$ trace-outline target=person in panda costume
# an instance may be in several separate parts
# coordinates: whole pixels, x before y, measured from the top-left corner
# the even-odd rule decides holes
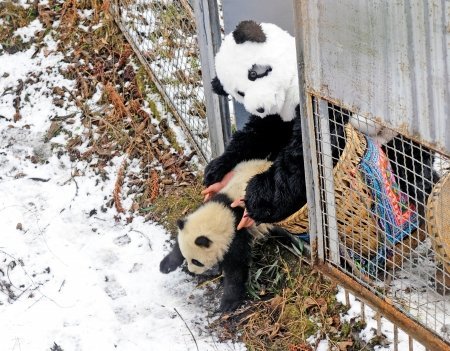
[[[265,171],[271,167],[272,163],[266,160],[250,160],[238,164],[233,171],[233,176],[222,189],[193,212],[184,218],[177,221],[178,231],[177,241],[171,251],[160,263],[160,271],[167,274],[180,267],[186,259],[188,271],[197,274],[201,274],[220,264],[224,275],[224,289],[219,310],[223,312],[234,310],[242,301],[245,297],[246,290],[245,285],[248,278],[251,255],[251,245],[253,241],[265,237],[269,234],[287,235],[282,229],[272,225],[261,224],[249,226],[248,228],[236,229],[244,211],[241,206],[231,207],[233,199],[243,196],[247,184],[250,178]]]
[[[301,125],[299,110],[299,95],[295,38],[274,24],[266,23],[259,24],[253,21],[242,21],[231,34],[226,35],[215,58],[216,76],[212,82],[214,92],[220,95],[230,95],[244,105],[245,109],[251,114],[243,129],[234,133],[223,154],[210,162],[205,169],[204,184],[208,187],[203,193],[208,196],[219,188],[224,177],[240,162],[251,159],[267,159],[273,162],[272,166],[266,171],[253,177],[248,183],[244,202],[249,217],[259,223],[275,223],[285,218],[303,206],[306,202]],[[330,126],[333,148],[333,160],[337,161],[345,145],[344,125],[347,121],[345,115],[337,113]]]
[[[234,133],[223,154],[210,162],[205,169],[204,184],[207,188],[203,192],[207,198],[225,184],[230,172],[239,162],[256,158],[261,159],[265,158],[273,162],[270,168],[252,178],[248,183],[243,201],[246,209],[246,216],[259,223],[274,223],[284,219],[307,203],[305,182],[301,127],[299,108],[299,94],[295,38],[274,24],[244,21],[239,23],[233,32],[225,36],[221,46],[215,57],[216,76],[212,81],[213,91],[220,95],[230,95],[245,107],[247,111],[251,114],[243,129]],[[335,105],[329,112],[329,120],[333,161],[335,166],[345,145],[344,125],[349,122],[355,127],[381,144],[391,163],[393,172],[398,177],[401,190],[417,203],[418,211],[423,212],[422,205],[436,180],[433,170],[433,158],[430,152],[416,143],[389,130],[343,110],[338,111]]]

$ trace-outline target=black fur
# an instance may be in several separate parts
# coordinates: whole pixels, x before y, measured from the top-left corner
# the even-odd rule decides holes
[[[262,118],[252,115],[244,128],[233,135],[223,154],[209,163],[205,169],[205,177],[204,182],[207,186],[221,180],[225,174],[231,170],[241,161],[253,159],[268,159],[274,161],[273,165],[265,172],[257,175],[250,180],[246,189],[245,205],[250,217],[261,223],[274,223],[287,217],[306,204],[306,187],[304,175],[303,151],[299,107],[297,106],[295,119],[290,122],[284,122],[279,115],[273,115]],[[330,118],[330,130],[334,164],[339,159],[340,153],[345,146],[344,126],[349,120],[344,111],[336,111]]]
[[[236,232],[233,240],[228,251],[225,255],[222,264],[222,269],[224,277],[223,284],[224,284],[224,288],[219,309],[222,312],[227,312],[236,309],[242,302],[245,298],[246,294],[246,283],[248,279],[251,256],[251,248],[252,236],[246,229],[242,229]]]
[[[171,272],[182,265],[184,261],[184,258],[180,250],[178,242],[176,242],[171,251],[168,255],[166,255],[160,263],[160,272],[166,274]]]
[[[218,78],[216,75],[211,82],[212,88],[214,93],[218,95],[225,96],[229,95],[228,94],[224,89],[222,84]]]
[[[205,236],[202,235],[202,236],[197,237],[195,241],[195,244],[198,246],[207,248],[211,246],[212,241]]]
[[[245,203],[247,211],[250,217],[258,222],[265,223],[272,223],[283,219],[294,212],[304,204],[306,204],[306,187],[304,175],[303,153],[300,118],[296,118],[296,121],[293,126],[293,136],[288,144],[278,154],[272,166],[266,171],[253,177],[249,182],[246,189]]]
[[[176,223],[178,228],[178,229],[182,230],[183,229],[185,224],[185,220],[183,219],[178,219]]]
[[[266,36],[260,24],[250,20],[246,20],[248,21],[243,21],[239,23],[233,32],[233,37],[236,43],[239,44],[245,43],[247,41],[259,43],[264,43],[266,40]]]
[[[204,183],[207,186],[222,180],[223,176],[234,168],[240,162],[253,159],[262,159],[267,158],[273,161],[284,147],[287,145],[292,136],[293,126],[294,122],[284,122],[279,115],[270,115],[263,118],[252,115],[242,130],[238,131],[234,133],[223,154],[209,163],[205,168]]]
[[[254,81],[258,79],[262,78],[269,75],[268,74],[273,70],[270,66],[253,64],[252,68],[248,70],[248,78],[250,81]]]
[[[437,181],[439,177],[433,169],[434,156],[431,150],[399,134],[383,147],[391,163],[392,169],[397,178],[401,190],[409,196],[409,200],[413,202],[416,207],[416,211],[420,214],[423,221],[424,211],[424,205],[427,201],[428,196],[432,190],[433,186]]]

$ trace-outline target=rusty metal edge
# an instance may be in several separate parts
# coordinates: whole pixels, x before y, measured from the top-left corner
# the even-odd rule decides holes
[[[149,66],[147,60],[143,57],[135,43],[132,37],[128,33],[126,28],[120,19],[119,13],[117,13],[110,5],[109,10],[119,28],[137,56],[139,60],[149,75],[162,97],[167,106],[178,122],[189,140],[191,145],[195,150],[199,158],[203,165],[208,164],[207,159],[198,145],[190,129],[186,126],[184,121],[181,116],[175,108],[173,103],[169,96],[166,93],[161,83],[157,78]],[[120,0],[116,0],[113,5],[120,9],[119,4]]]
[[[401,312],[390,303],[382,299],[366,288],[338,269],[329,265],[323,263],[319,263],[314,268],[330,278],[338,284],[351,292],[375,310],[381,312],[383,316],[389,320],[426,347],[426,349],[440,351],[450,350],[450,345],[443,341],[440,337],[424,327]]]

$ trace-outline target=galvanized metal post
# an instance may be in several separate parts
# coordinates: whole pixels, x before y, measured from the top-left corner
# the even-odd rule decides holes
[[[313,265],[317,259],[323,262],[324,258],[324,247],[322,218],[320,208],[319,178],[314,126],[314,120],[311,97],[307,92],[306,85],[304,52],[307,42],[307,37],[303,30],[303,16],[302,5],[303,1],[294,1],[294,8],[297,52],[298,58],[298,69],[300,100],[300,113],[302,124],[302,140],[304,152],[305,179],[309,216],[309,227],[311,247],[311,257]]]
[[[323,182],[323,186],[325,190],[326,206],[326,211],[328,223],[328,249],[330,261],[336,265],[339,265],[339,240],[336,215],[335,197],[333,171],[333,164],[331,148],[331,140],[328,116],[328,103],[326,100],[320,99],[318,103],[318,109],[320,120],[318,124],[322,138],[321,137],[322,149],[323,147],[322,154],[323,170],[322,175],[324,179]]]
[[[220,97],[213,93],[210,82],[215,77],[214,60],[215,54],[220,47],[221,39],[221,33],[219,20],[218,9],[216,0],[199,0],[194,2],[194,10],[197,24],[198,42],[200,50],[200,54],[206,104],[206,108],[211,147],[211,153],[213,158],[223,153],[225,145],[231,135],[231,128],[230,124],[228,102],[225,97]]]

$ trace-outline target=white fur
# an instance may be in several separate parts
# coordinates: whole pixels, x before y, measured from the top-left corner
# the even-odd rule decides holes
[[[209,201],[201,206],[195,211],[187,216],[183,229],[178,232],[178,241],[180,249],[188,264],[188,268],[192,273],[199,274],[203,273],[217,264],[222,261],[225,254],[228,250],[236,231],[234,214],[229,208],[220,203]],[[250,161],[242,162],[235,167],[233,176],[225,187],[220,192],[225,194],[232,199],[243,197],[245,194],[245,189],[248,182],[254,175],[261,173],[268,169],[272,163],[265,160],[252,160]],[[268,232],[272,226],[262,224],[258,226],[253,226],[249,229],[254,237],[260,237]],[[209,248],[200,247],[195,244],[196,238],[203,235],[213,242]],[[199,267],[191,263],[193,258],[204,264],[204,267]]]
[[[237,165],[236,166],[233,171],[233,176],[228,183],[220,192],[226,194],[232,199],[241,198],[245,196],[245,190],[248,182],[252,177],[256,175],[264,172],[269,169],[272,164],[272,162],[266,160],[262,160],[256,159],[242,162]]]
[[[353,114],[350,118],[351,125],[363,133],[374,139],[377,143],[381,144],[385,144],[395,137],[398,134],[395,131],[385,127],[384,126],[369,119],[363,117],[357,114]]]
[[[295,116],[295,108],[299,103],[298,75],[297,70],[297,60],[295,38],[274,24],[266,23],[260,23],[266,37],[265,43],[246,42],[237,45],[231,32],[224,39],[215,59],[216,73],[226,92],[235,98],[238,102],[242,103],[247,111],[262,118],[270,114],[279,114],[284,121],[291,121]],[[254,64],[265,65],[271,65],[272,71],[266,76],[252,81],[248,79],[248,71]],[[245,97],[238,96],[237,91],[245,92]],[[256,110],[261,107],[265,109],[264,113],[260,113]]]
[[[213,267],[214,265],[222,260],[230,245],[233,238],[232,234],[235,230],[235,218],[232,211],[227,207],[214,201],[210,201],[185,218],[187,219],[183,229],[179,231],[178,238],[180,249],[187,262],[189,271],[193,273],[200,274]],[[213,242],[209,248],[200,247],[195,244],[195,239],[201,235],[205,236]],[[192,264],[192,259],[197,259],[205,266],[201,267]]]

